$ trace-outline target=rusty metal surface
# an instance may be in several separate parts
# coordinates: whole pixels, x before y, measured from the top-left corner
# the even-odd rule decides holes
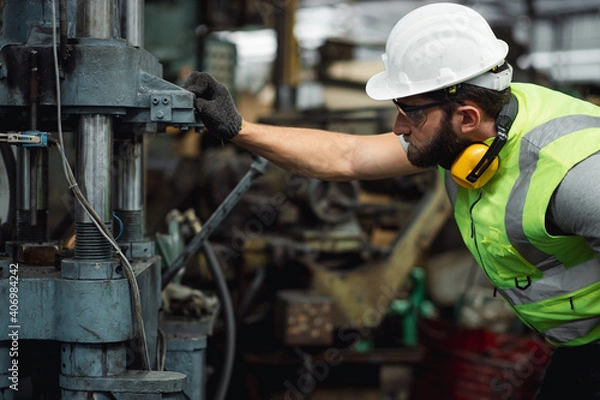
[[[55,258],[59,251],[58,245],[48,244],[21,244],[18,248],[17,258],[18,262],[28,265],[53,265],[55,262]]]
[[[276,333],[279,339],[285,344],[291,346],[327,346],[333,344],[333,314],[332,299],[327,296],[321,296],[313,294],[307,291],[295,290],[284,290],[279,292],[277,296],[275,320],[276,322]]]

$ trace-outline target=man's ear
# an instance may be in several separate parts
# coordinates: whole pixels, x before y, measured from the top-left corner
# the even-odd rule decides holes
[[[481,112],[478,108],[468,104],[457,107],[457,111],[460,117],[459,121],[460,125],[460,129],[462,133],[467,135],[471,133],[479,128],[482,122],[481,117],[482,117]]]

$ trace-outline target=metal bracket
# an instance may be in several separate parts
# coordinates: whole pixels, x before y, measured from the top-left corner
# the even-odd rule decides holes
[[[24,132],[12,132],[0,133],[0,143],[6,143],[14,145],[21,145],[24,147],[36,147],[40,148],[48,146],[48,138],[49,134],[47,132],[31,131],[26,131]]]
[[[170,122],[172,119],[172,95],[152,95],[151,102],[151,120],[161,122]]]

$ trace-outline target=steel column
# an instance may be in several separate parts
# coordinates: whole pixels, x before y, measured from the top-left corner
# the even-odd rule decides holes
[[[112,121],[110,116],[97,114],[98,115],[83,115],[80,119],[80,127],[77,139],[77,176],[78,184],[87,198],[87,200],[108,227],[112,219],[111,188],[112,132]],[[75,217],[76,235],[75,258],[84,260],[109,261],[112,257],[112,249],[110,244],[101,234],[81,205],[76,201],[75,208]]]

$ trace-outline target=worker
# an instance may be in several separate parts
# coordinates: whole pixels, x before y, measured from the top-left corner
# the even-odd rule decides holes
[[[536,399],[582,399],[600,398],[600,238],[600,108],[592,104],[534,84],[512,82],[512,67],[507,63],[508,45],[497,37],[483,17],[471,8],[453,3],[433,3],[418,8],[401,18],[389,34],[383,56],[384,70],[367,80],[366,92],[372,99],[393,101],[398,111],[392,132],[378,135],[353,135],[306,128],[278,127],[246,121],[238,112],[226,88],[205,72],[193,72],[183,85],[196,95],[197,112],[209,133],[220,140],[228,140],[294,173],[325,180],[357,180],[380,179],[415,173],[434,167],[439,168],[464,242],[494,286],[496,294],[504,298],[527,327],[541,335],[555,347]]]

